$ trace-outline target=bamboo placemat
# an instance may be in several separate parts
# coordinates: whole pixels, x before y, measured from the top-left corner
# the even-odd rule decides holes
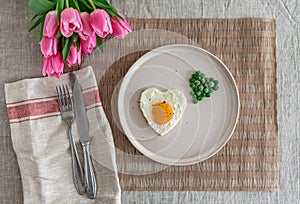
[[[144,175],[131,175],[120,172],[119,177],[122,190],[144,190],[149,191],[166,190],[170,191],[191,190],[219,190],[264,191],[277,190],[279,186],[278,147],[277,100],[276,59],[276,35],[275,20],[269,19],[128,19],[134,30],[155,29],[170,31],[180,34],[197,43],[201,47],[216,55],[226,64],[236,80],[240,95],[241,104],[240,117],[235,131],[232,137],[225,147],[213,157],[201,163],[182,167],[172,166],[156,173]],[[101,79],[99,87],[101,87],[100,94],[105,110],[111,125],[117,150],[127,153],[134,156],[140,154],[131,144],[115,123],[113,119],[111,101],[116,84],[126,73],[132,64],[148,50],[133,53],[122,58],[112,65],[111,71],[107,71]],[[130,168],[148,168],[136,161],[131,163],[125,159],[117,156],[118,164],[126,165]],[[141,41],[133,41],[127,46],[134,50],[131,46],[138,46]],[[169,40],[164,39],[163,44],[172,44],[174,39],[170,38]]]

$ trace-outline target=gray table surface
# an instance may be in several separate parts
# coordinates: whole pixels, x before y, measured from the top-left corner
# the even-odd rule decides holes
[[[299,166],[300,150],[299,146],[300,128],[300,51],[299,47],[300,41],[300,0],[212,0],[208,1],[202,0],[176,0],[172,1],[164,0],[116,0],[112,3],[128,17],[145,18],[229,18],[252,17],[275,18],[277,25],[278,99],[279,144],[280,176],[280,190],[276,192],[187,192],[164,192],[126,191],[122,192],[122,203],[128,203],[299,203],[300,197]],[[1,4],[0,11],[0,87],[0,174],[0,203],[22,203],[22,191],[21,180],[16,158],[12,147],[5,103],[3,84],[21,79],[41,76],[41,60],[39,48],[35,37],[30,38],[27,31],[32,15],[27,6],[27,1],[15,0],[8,1],[0,0]]]

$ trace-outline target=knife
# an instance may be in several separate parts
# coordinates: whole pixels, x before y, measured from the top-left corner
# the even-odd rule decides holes
[[[73,88],[73,92],[75,111],[75,115],[77,127],[78,135],[79,133],[79,138],[83,148],[84,158],[84,167],[85,183],[87,194],[89,198],[94,199],[96,196],[97,191],[97,187],[96,180],[92,164],[90,156],[90,149],[89,151],[90,140],[87,117],[81,87],[77,78],[75,74],[71,72],[69,76],[70,76],[70,81]]]

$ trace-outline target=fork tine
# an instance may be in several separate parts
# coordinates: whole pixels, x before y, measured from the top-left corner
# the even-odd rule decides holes
[[[69,86],[65,85],[67,94],[67,100],[68,106],[69,104],[72,109],[72,102],[71,98],[68,87]]]
[[[66,96],[65,89],[63,85],[61,86],[62,85],[59,86],[62,98],[62,105],[66,106],[64,105],[66,105]]]
[[[58,104],[60,108],[62,104],[61,101],[61,94],[58,88],[58,86],[56,86],[56,91],[58,100]]]

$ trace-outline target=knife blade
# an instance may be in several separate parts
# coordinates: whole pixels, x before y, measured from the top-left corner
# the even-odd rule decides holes
[[[81,143],[84,142],[89,142],[90,140],[88,125],[88,122],[85,108],[84,99],[83,99],[81,87],[78,80],[77,79],[76,75],[74,73],[70,73],[70,80],[73,91],[74,102],[75,110],[75,115],[78,131],[79,136]]]
[[[88,197],[94,199],[96,196],[97,191],[97,187],[96,180],[90,156],[90,152],[89,148],[90,138],[89,131],[88,122],[83,96],[81,87],[77,78],[75,74],[71,72],[69,76],[70,76],[70,82],[73,90],[73,94],[75,111],[75,118],[77,126],[78,135],[83,148],[84,158],[84,168],[85,182],[86,190]]]

